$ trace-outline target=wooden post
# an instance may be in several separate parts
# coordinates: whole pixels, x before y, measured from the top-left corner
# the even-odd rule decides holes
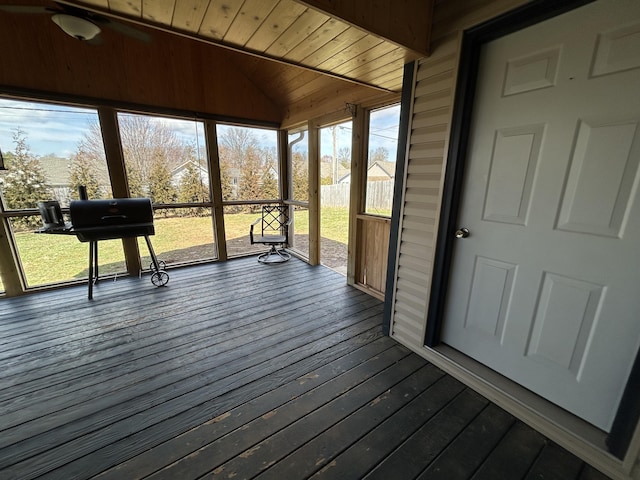
[[[0,225],[0,276],[2,279],[4,290],[7,296],[15,296],[23,294],[26,288],[16,267],[20,263],[18,259],[10,239],[10,231],[9,220],[6,218],[1,218]]]
[[[317,266],[320,262],[320,163],[319,152],[320,148],[319,141],[319,128],[310,122],[308,123],[309,144],[309,163],[308,167],[309,193],[309,263]]]
[[[357,276],[356,268],[358,264],[358,256],[364,253],[358,249],[358,235],[359,237],[357,215],[365,210],[367,159],[367,129],[366,120],[367,116],[362,108],[354,105],[352,108],[352,128],[351,171],[349,214],[348,249],[347,270],[347,284],[351,285],[355,285]]]
[[[289,198],[290,178],[289,171],[291,158],[289,158],[288,151],[288,135],[286,130],[279,130],[278,135],[279,170],[279,188],[280,194],[279,198],[281,202]]]
[[[288,134],[286,130],[279,130],[277,138],[278,144],[279,163],[278,168],[279,201],[283,204],[285,204],[285,200],[289,198],[290,179],[289,170],[290,160],[288,153]],[[292,235],[293,233],[291,225],[288,230],[289,239],[289,243],[293,244]],[[288,212],[291,219],[294,219],[294,214],[293,207],[289,206]]]
[[[111,185],[114,198],[129,198],[129,191],[123,152],[122,153],[121,142],[116,110],[108,107],[99,107],[98,110],[100,125],[102,133],[108,171],[111,181]],[[140,254],[136,238],[124,238],[122,241],[127,271],[131,275],[138,275],[142,268],[140,258]]]
[[[209,166],[209,177],[210,191],[212,196],[214,215],[214,235],[217,251],[218,261],[226,261],[228,257],[226,245],[226,238],[224,220],[224,214],[220,162],[217,143],[217,133],[215,121],[205,120],[205,133],[207,149],[207,155]]]

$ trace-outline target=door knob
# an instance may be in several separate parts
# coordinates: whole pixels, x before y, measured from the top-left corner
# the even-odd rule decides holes
[[[466,238],[468,237],[470,233],[468,229],[466,228],[459,228],[455,233],[455,237],[459,239],[462,238]]]

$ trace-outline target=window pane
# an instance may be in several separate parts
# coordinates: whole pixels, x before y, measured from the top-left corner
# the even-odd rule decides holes
[[[123,113],[118,113],[118,121],[130,193],[131,197],[150,197],[155,204],[205,202],[210,201],[208,164],[205,152],[204,125],[200,122],[189,120]]]
[[[352,121],[339,124],[320,129],[321,183],[320,204],[321,202],[320,223],[321,240],[320,247],[320,259],[321,263],[343,274],[347,273],[350,190],[351,162],[352,128]]]
[[[158,259],[163,261],[168,265],[215,259],[216,253],[213,231],[213,218],[211,208],[189,208],[171,209],[169,214],[162,210],[156,210],[154,221],[155,235],[150,237],[150,241]],[[143,237],[138,239],[143,269],[149,269],[152,262],[147,245]]]
[[[223,196],[224,201],[243,200],[276,200],[280,198],[279,185],[279,169],[277,143],[277,132],[272,130],[217,124],[217,132]]]
[[[304,130],[288,134],[290,172],[290,190],[288,198],[292,200],[308,204],[309,198],[309,183],[308,136],[308,130]],[[292,236],[290,237],[292,249],[305,258],[309,258],[309,212],[306,206],[297,205],[292,207],[294,211],[293,220],[290,231]]]
[[[89,195],[93,198],[111,197],[111,192],[97,111],[91,109],[47,103],[0,99],[0,144],[8,171],[0,173],[0,187],[4,209],[21,211],[37,208],[37,202],[45,200],[58,200],[63,208],[68,207],[70,199],[77,198],[77,185],[86,185]],[[8,218],[26,284],[31,287],[51,283],[88,278],[88,244],[80,243],[75,236],[37,235],[32,232],[42,225],[40,215],[16,216]],[[105,274],[125,271],[121,241],[100,242],[100,273]]]
[[[376,215],[391,216],[394,186],[398,137],[400,106],[395,105],[390,107],[375,110],[370,113],[369,132],[369,147],[365,212]]]
[[[230,257],[242,255],[262,253],[268,251],[270,247],[260,244],[255,244],[251,245],[249,234],[251,224],[261,218],[261,213],[262,205],[253,205],[231,206],[229,205],[224,207],[227,254]],[[259,230],[254,230],[255,234]]]
[[[0,99],[0,145],[8,170],[0,174],[0,180],[5,208],[18,210],[37,208],[37,201],[53,199],[58,200],[63,207],[68,206],[70,198],[77,198],[77,185],[85,184],[92,198],[110,197],[111,193],[98,117],[95,110],[51,104]],[[40,220],[35,218],[36,224],[31,226],[39,226]]]
[[[305,258],[309,259],[309,215],[308,208],[296,206],[294,207],[294,219],[292,224],[293,234],[291,248]]]
[[[89,242],[80,242],[74,235],[35,234],[32,229],[24,229],[23,224],[23,219],[11,218],[10,222],[18,250],[27,285],[31,287],[40,285],[88,278]],[[99,241],[99,270],[100,276],[124,272],[125,264],[121,240]],[[39,216],[26,217],[29,222],[41,221]]]
[[[190,207],[158,208],[154,211],[155,236],[149,237],[157,257],[168,265],[187,263],[216,258],[213,228],[213,215],[210,203],[209,174],[203,123],[191,120],[125,113],[118,113],[118,119],[127,175],[131,197],[151,197],[153,204],[194,204]],[[138,238],[143,269],[151,266],[151,258],[144,238]]]
[[[308,132],[305,130],[295,133],[289,134],[288,139],[290,150],[291,190],[289,198],[296,201],[304,202],[308,202],[309,197],[308,192],[309,181],[308,174]]]

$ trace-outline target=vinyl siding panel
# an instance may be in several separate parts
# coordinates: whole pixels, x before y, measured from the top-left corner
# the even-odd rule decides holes
[[[405,345],[415,348],[422,345],[426,320],[429,288],[435,242],[436,224],[439,210],[444,157],[451,114],[451,107],[454,78],[453,70],[455,66],[454,57],[450,52],[442,56],[435,52],[431,58],[419,61],[417,70],[409,141],[401,223],[396,287],[391,329],[392,336]],[[434,71],[429,70],[430,65],[434,65]]]
[[[435,7],[433,48],[431,57],[418,60],[413,89],[413,99],[409,133],[399,235],[390,335],[410,348],[422,347],[426,324],[438,222],[442,193],[442,182],[445,168],[456,81],[457,68],[462,30],[501,14],[526,2],[522,0],[473,0],[467,1],[454,0],[438,2]]]

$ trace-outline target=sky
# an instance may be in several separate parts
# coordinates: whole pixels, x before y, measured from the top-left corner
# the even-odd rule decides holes
[[[15,147],[13,136],[17,128],[22,129],[25,133],[31,153],[37,156],[43,156],[51,154],[62,157],[69,157],[76,151],[76,147],[88,130],[90,125],[98,122],[97,110],[42,103],[9,100],[0,98],[0,150],[5,151],[13,151]],[[198,128],[200,134],[196,136],[196,128],[193,121],[188,121],[157,116],[157,120],[170,126],[177,135],[188,142],[196,141],[204,144],[204,136],[202,127]]]
[[[91,123],[99,121],[96,110],[36,102],[18,101],[0,98],[0,148],[3,152],[14,151],[13,135],[18,127],[24,131],[32,154],[39,156],[51,154],[62,157],[69,157],[75,152],[76,147]],[[399,106],[379,110],[372,113],[370,143],[370,151],[382,146],[391,152],[394,148],[397,141]],[[201,127],[197,136],[193,121],[158,117],[158,121],[169,124],[177,135],[189,142],[195,141],[204,143],[204,136]],[[346,147],[350,149],[351,135],[351,122],[346,122],[338,125],[337,130],[338,148]],[[326,128],[321,130],[321,155],[332,155],[332,137],[330,129]],[[273,131],[255,131],[262,146],[270,148],[275,147],[277,137]]]
[[[390,152],[395,152],[397,145],[400,105],[390,107],[373,111],[371,115],[369,133],[369,150],[372,151],[380,147],[385,148],[390,154],[388,161],[395,161],[395,156]],[[345,147],[350,149],[351,145],[351,133],[352,135],[351,120],[337,125],[337,149]],[[323,128],[320,133],[321,143],[321,156],[328,155],[332,155],[332,132],[330,128]]]
[[[66,157],[75,152],[76,146],[91,121],[97,121],[97,112],[85,109],[69,108],[56,105],[0,99],[0,148],[3,152],[15,150],[13,137],[17,127],[25,131],[32,155],[42,156],[51,153]]]

